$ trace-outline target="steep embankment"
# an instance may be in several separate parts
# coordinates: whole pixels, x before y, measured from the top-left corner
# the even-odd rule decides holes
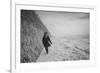
[[[41,21],[38,16],[35,12],[36,11],[28,10],[21,10],[21,63],[34,62],[37,60],[43,48],[42,42],[42,38],[45,31],[48,32],[48,31]]]

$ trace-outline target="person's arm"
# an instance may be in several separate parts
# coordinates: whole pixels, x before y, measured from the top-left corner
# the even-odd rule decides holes
[[[51,41],[48,35],[48,39],[51,44],[53,43]]]

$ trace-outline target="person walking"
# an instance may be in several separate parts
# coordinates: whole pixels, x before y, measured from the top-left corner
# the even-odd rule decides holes
[[[51,46],[52,43],[47,32],[44,32],[44,35],[42,41],[45,48],[47,55],[48,53],[48,47]]]

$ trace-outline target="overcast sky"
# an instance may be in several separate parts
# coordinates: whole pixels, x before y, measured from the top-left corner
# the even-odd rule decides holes
[[[51,35],[58,36],[70,36],[79,35],[88,36],[89,34],[89,13],[85,13],[73,12],[57,12],[43,11],[36,11],[36,12],[39,16],[43,23],[48,29],[50,31]]]

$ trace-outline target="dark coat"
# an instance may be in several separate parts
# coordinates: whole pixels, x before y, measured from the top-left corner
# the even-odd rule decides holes
[[[49,37],[50,36],[43,36],[42,42],[43,42],[44,47],[48,47],[51,46],[51,42],[52,43]]]

